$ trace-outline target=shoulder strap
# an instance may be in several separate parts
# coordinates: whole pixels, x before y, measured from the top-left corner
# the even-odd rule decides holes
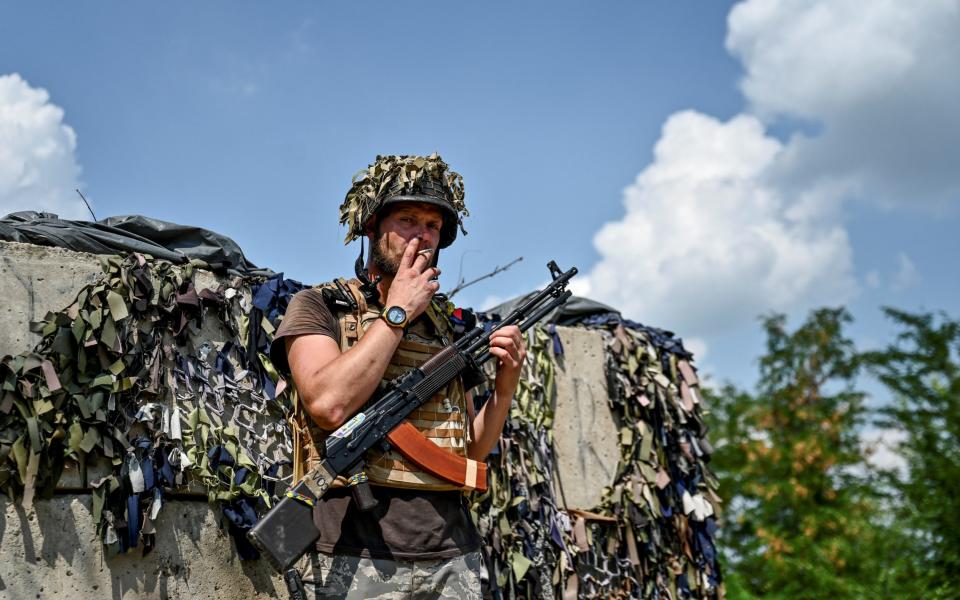
[[[345,351],[351,347],[363,336],[364,332],[362,324],[369,310],[365,297],[361,289],[361,283],[355,279],[346,280],[341,278],[334,282],[340,289],[351,296],[354,310],[345,312],[340,316],[341,338],[341,350]]]
[[[356,311],[358,315],[362,315],[366,312],[368,307],[365,297],[360,288],[360,282],[356,279],[352,279],[348,280],[341,278],[337,280],[347,288],[353,297],[357,307]]]
[[[362,319],[368,308],[366,300],[360,289],[360,282],[354,279],[337,278],[333,281],[316,286],[324,294],[324,299],[337,321],[340,328],[340,345],[341,351],[345,351],[354,345],[362,335],[363,331],[360,325]]]
[[[442,307],[438,303],[436,299],[430,301],[430,303],[424,313],[441,339],[446,343],[452,342],[452,328],[447,316]]]

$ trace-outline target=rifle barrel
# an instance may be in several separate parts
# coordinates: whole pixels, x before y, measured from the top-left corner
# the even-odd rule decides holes
[[[533,313],[525,318],[519,326],[521,332],[525,332],[539,321],[550,312],[567,301],[572,296],[572,292],[567,290],[547,304],[542,306]],[[491,358],[492,354],[487,349],[480,357],[476,359],[477,364],[481,365]]]
[[[528,313],[539,305],[550,296],[559,297],[569,281],[578,271],[577,267],[573,267],[558,276],[543,289],[517,307],[488,332],[467,347],[466,352],[471,353],[486,345],[492,332],[503,327],[516,324],[522,320],[529,319]],[[550,303],[554,307],[558,304]],[[565,299],[569,297],[569,292]]]

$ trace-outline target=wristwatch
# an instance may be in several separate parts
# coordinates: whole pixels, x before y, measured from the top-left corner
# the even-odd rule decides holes
[[[385,308],[380,315],[389,326],[396,328],[404,328],[407,323],[407,312],[401,307],[396,305]]]

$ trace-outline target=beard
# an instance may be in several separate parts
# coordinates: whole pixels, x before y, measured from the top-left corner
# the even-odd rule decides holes
[[[390,278],[395,277],[398,271],[401,255],[397,254],[391,256],[387,243],[386,237],[383,233],[379,233],[374,241],[371,245],[371,259],[373,264],[381,274]]]

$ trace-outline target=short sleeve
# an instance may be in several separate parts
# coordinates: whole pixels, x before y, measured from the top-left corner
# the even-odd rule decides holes
[[[338,322],[324,301],[321,291],[317,288],[312,288],[296,293],[290,302],[272,343],[270,351],[270,358],[276,368],[283,373],[289,373],[289,366],[286,355],[285,339],[301,335],[319,334],[329,336],[339,344],[340,334]]]

